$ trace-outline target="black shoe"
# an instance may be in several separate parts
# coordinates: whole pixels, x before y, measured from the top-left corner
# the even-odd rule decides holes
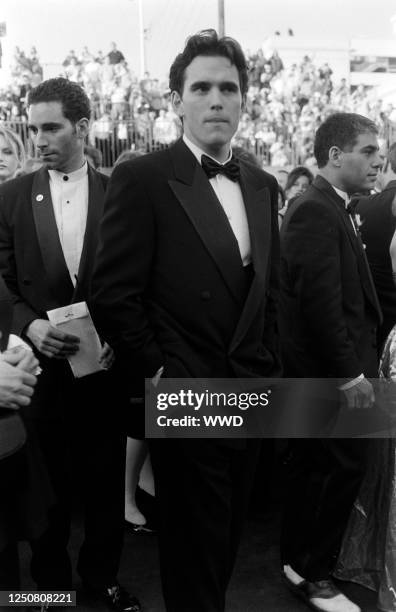
[[[115,610],[118,612],[141,612],[141,605],[139,601],[136,597],[132,596],[122,587],[117,583],[101,589],[93,588],[90,585],[84,584],[84,587],[90,595],[91,595],[105,603],[110,610]]]
[[[305,580],[297,584],[293,583],[283,572],[283,577],[290,589],[312,609],[318,612],[327,612],[331,610],[334,612],[361,612],[360,608],[346,597],[336,586],[331,579],[316,581],[312,582]]]

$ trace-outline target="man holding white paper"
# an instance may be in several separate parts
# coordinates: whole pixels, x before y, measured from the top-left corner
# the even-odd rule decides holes
[[[39,359],[42,371],[32,403],[26,413],[34,422],[58,499],[47,532],[32,545],[32,575],[40,590],[71,589],[71,566],[67,551],[70,525],[70,481],[79,475],[85,499],[85,539],[80,552],[77,569],[85,586],[112,609],[138,611],[141,604],[118,586],[117,577],[123,539],[125,438],[122,426],[122,412],[126,398],[117,395],[113,371],[104,372],[112,363],[112,351],[105,345],[90,376],[75,379],[69,364],[81,351],[84,336],[62,330],[62,326],[49,321],[47,313],[80,303],[87,319],[89,314],[83,307],[88,295],[107,178],[91,168],[84,158],[84,141],[89,129],[90,103],[81,86],[62,78],[55,78],[43,82],[29,93],[29,131],[44,167],[34,173],[6,183],[0,190],[0,268],[14,302],[13,331],[30,343]],[[80,453],[76,473],[71,472],[69,455]],[[112,418],[107,418],[110,404]]]

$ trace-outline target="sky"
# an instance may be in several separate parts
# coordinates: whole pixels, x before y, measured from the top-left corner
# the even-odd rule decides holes
[[[138,0],[7,0],[0,0],[0,22],[6,21],[8,34],[2,41],[4,58],[3,67],[9,64],[13,48],[17,45],[28,52],[32,44],[36,46],[42,63],[49,65],[61,63],[69,50],[74,49],[78,54],[85,44],[94,54],[101,48],[106,54],[110,47],[110,42],[115,40],[135,73],[139,74],[141,63],[139,40],[139,23]],[[288,28],[292,28],[296,36],[316,40],[326,39],[345,40],[353,37],[394,39],[396,52],[396,36],[393,31],[390,19],[392,15],[396,15],[396,0],[378,0],[374,3],[367,0],[224,0],[226,33],[238,39],[244,49],[257,50],[263,41],[277,30],[286,35]],[[188,35],[204,28],[218,26],[217,0],[140,0],[143,8],[143,20],[146,31],[145,50],[145,63],[152,76],[166,78],[169,67]]]

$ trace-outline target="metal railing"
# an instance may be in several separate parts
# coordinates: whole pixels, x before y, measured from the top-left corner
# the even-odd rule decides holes
[[[125,151],[135,150],[146,153],[167,148],[169,144],[156,141],[153,134],[153,123],[144,129],[137,127],[135,120],[120,120],[111,122],[106,130],[90,132],[89,143],[101,151],[103,167],[111,168],[121,153]],[[246,141],[244,148],[255,155],[259,162],[265,166],[271,166],[271,157],[268,145],[257,139],[254,143]],[[26,151],[29,156],[34,156],[34,149],[29,135],[26,121],[7,121],[2,124],[12,129],[20,136],[25,146]],[[384,137],[388,145],[396,141],[396,125],[389,121],[385,124]],[[290,138],[290,142],[286,143],[291,153],[290,167],[300,164],[302,160],[299,159],[298,148],[295,142]]]

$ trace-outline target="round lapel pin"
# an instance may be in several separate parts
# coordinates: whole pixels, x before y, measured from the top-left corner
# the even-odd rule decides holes
[[[39,202],[43,201],[44,197],[42,194],[38,194],[36,197],[36,201]]]

